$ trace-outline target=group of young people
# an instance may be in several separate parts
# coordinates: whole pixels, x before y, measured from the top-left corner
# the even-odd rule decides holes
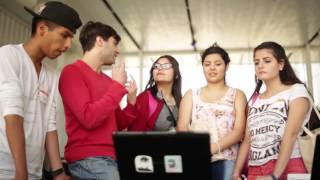
[[[311,112],[311,106],[307,89],[294,73],[282,46],[274,42],[263,42],[254,49],[253,60],[257,85],[248,101],[241,90],[228,86],[225,78],[230,62],[229,54],[221,47],[214,45],[206,49],[201,55],[202,65],[207,84],[199,89],[189,90],[182,98],[181,89],[181,77],[178,60],[169,55],[160,56],[153,64],[150,70],[150,78],[144,91],[137,96],[137,87],[134,80],[128,81],[124,63],[121,59],[118,67],[114,65],[119,51],[118,45],[121,38],[113,28],[102,23],[89,21],[82,27],[79,38],[83,51],[83,57],[64,67],[59,78],[54,71],[43,63],[45,57],[55,59],[71,47],[71,40],[82,23],[78,14],[74,9],[63,3],[52,1],[45,4],[38,13],[26,8],[33,16],[32,36],[26,43],[17,45],[8,45],[0,47],[0,179],[41,179],[42,168],[45,155],[49,158],[53,179],[71,179],[64,171],[59,154],[55,115],[57,95],[55,91],[57,85],[61,96],[65,112],[66,130],[68,138],[64,154],[73,179],[119,179],[112,137],[113,132],[124,130],[131,131],[183,131],[206,132],[210,134],[210,140],[212,179],[241,180],[242,169],[248,167],[248,179],[286,179],[287,173],[306,173],[297,142],[297,137],[301,132],[301,127],[307,123]],[[101,71],[103,65],[112,65],[112,75],[108,76]],[[125,108],[120,108],[120,101],[127,94],[127,104]],[[265,92],[260,92],[261,84],[265,84]]]

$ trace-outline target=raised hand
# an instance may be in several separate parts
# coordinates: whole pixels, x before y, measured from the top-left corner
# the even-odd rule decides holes
[[[118,82],[123,85],[125,85],[125,84],[127,80],[127,74],[125,70],[125,64],[123,59],[120,59],[120,63],[119,67],[115,67],[117,66],[113,64],[112,67],[112,79]]]
[[[126,83],[126,87],[128,91],[127,99],[128,103],[132,104],[130,105],[135,105],[136,101],[137,87],[136,82],[132,76],[130,74],[130,78],[131,80]]]

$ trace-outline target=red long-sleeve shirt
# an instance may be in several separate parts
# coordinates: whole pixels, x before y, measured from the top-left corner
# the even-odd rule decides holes
[[[128,131],[152,131],[154,127],[156,121],[164,105],[164,102],[160,100],[155,99],[151,94],[150,90],[145,90],[147,91],[142,92],[137,98],[135,106],[135,110],[130,113],[135,114],[136,118],[131,120],[131,122],[128,128]]]
[[[61,73],[59,84],[59,89],[62,99],[64,107],[66,123],[66,130],[68,138],[65,148],[65,158],[69,163],[89,157],[102,156],[109,156],[115,158],[112,136],[112,132],[125,128],[131,122],[127,122],[134,116],[127,112],[134,112],[133,105],[132,107],[129,103],[127,107],[128,111],[122,111],[119,106],[120,101],[127,92],[127,90],[123,86],[106,75],[102,73],[98,73],[92,70],[85,62],[79,60],[74,63],[66,66]]]

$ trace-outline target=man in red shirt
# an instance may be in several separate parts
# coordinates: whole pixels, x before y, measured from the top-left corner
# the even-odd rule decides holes
[[[130,122],[129,121],[134,115],[121,110],[119,104],[124,95],[127,94],[128,105],[125,109],[131,112],[135,103],[137,88],[134,81],[128,82],[123,60],[120,64],[120,68],[114,65],[116,57],[119,53],[118,44],[121,38],[113,28],[102,23],[89,21],[82,29],[80,33],[80,41],[84,54],[83,58],[65,67],[62,72],[59,83],[59,90],[63,100],[66,122],[66,128],[68,139],[65,149],[65,157],[69,164],[69,168],[73,178],[92,179],[119,179],[119,175],[117,169],[117,165],[115,161],[115,153],[112,138],[112,133],[119,130],[126,128]],[[112,70],[112,78],[101,71],[102,65],[113,65]]]

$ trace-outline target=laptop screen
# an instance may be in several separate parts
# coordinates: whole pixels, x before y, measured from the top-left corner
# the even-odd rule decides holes
[[[144,180],[149,179],[155,180],[159,179],[164,180],[200,179],[203,180],[210,179],[210,154],[209,135],[205,133],[179,132],[178,133],[150,132],[118,132],[113,134],[113,138],[116,150],[116,154],[120,176],[121,180]]]

